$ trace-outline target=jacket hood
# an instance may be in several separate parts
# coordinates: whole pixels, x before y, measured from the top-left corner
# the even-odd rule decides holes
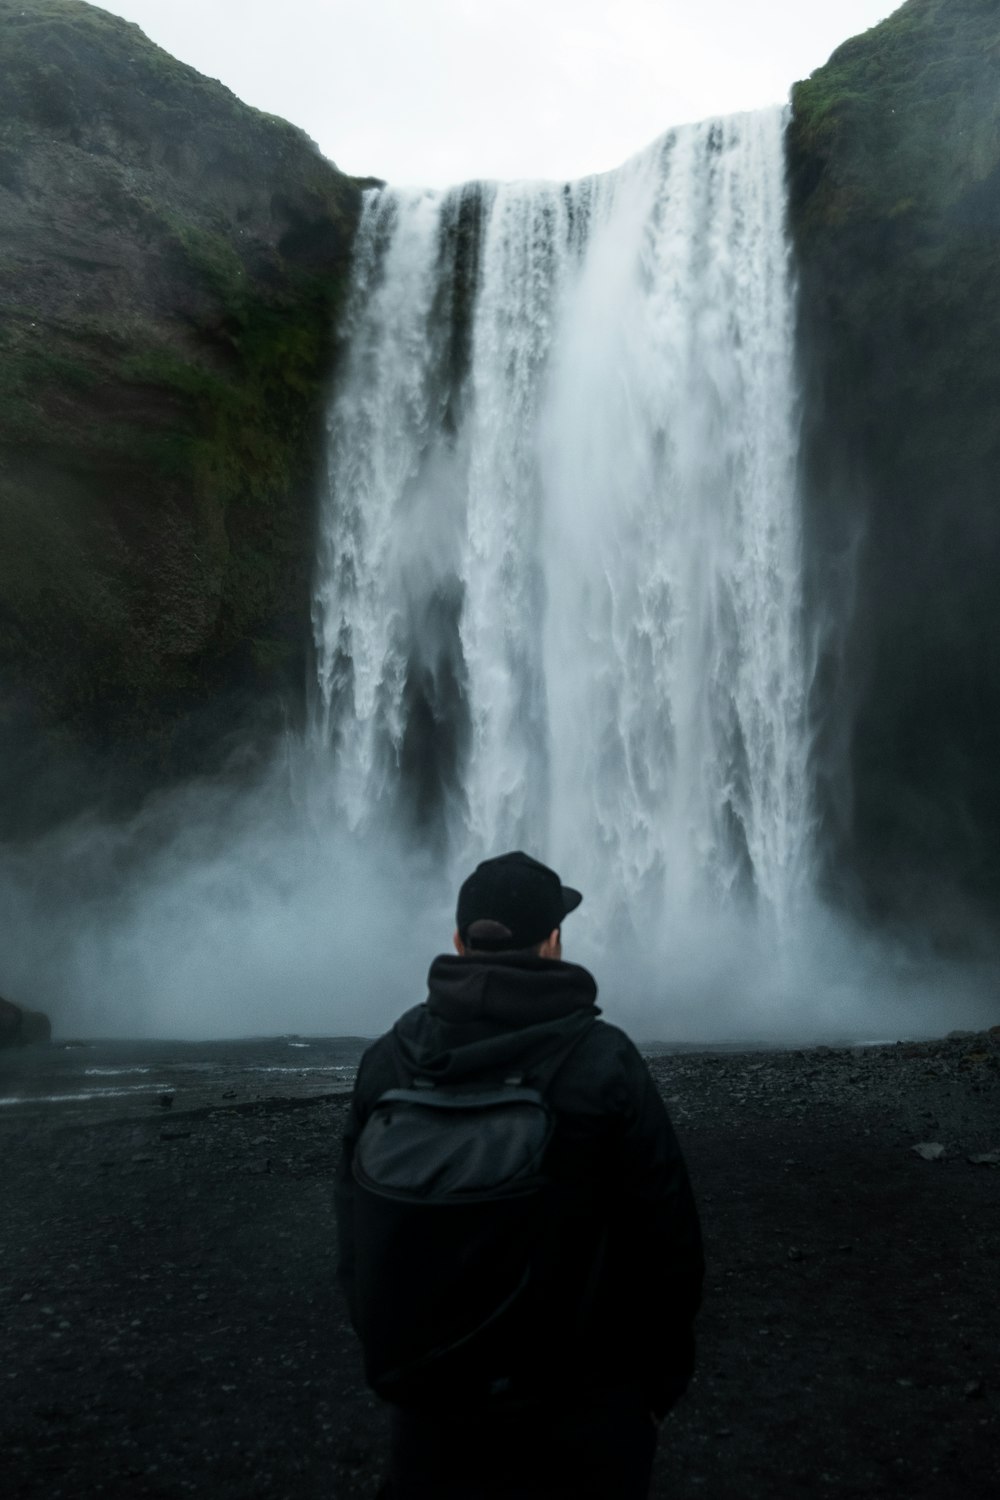
[[[596,1005],[597,986],[590,973],[579,965],[522,954],[497,954],[486,958],[442,954],[433,961],[428,975],[428,1000],[401,1017],[392,1031],[398,1054],[405,1071],[441,1082],[457,1082],[466,1077],[515,1070],[525,1061],[538,1064],[565,1046],[574,1033],[586,1029],[599,1011]]]

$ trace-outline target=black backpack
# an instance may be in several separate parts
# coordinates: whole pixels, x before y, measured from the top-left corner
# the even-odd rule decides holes
[[[580,1315],[578,1293],[563,1310],[553,1290],[553,1248],[561,1208],[558,1189],[545,1173],[555,1122],[546,1096],[557,1073],[594,1022],[591,1015],[573,1017],[564,1038],[542,1060],[518,1073],[445,1085],[417,1076],[379,1096],[358,1137],[353,1158],[355,1277],[353,1316],[364,1350],[367,1381],[378,1394],[399,1404],[465,1400],[525,1391],[529,1352],[561,1337],[561,1321]]]

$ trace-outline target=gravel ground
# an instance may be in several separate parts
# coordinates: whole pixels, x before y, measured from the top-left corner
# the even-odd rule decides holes
[[[982,1500],[1000,1493],[1000,1319],[996,1304],[1000,1253],[1000,1033],[874,1048],[657,1056],[650,1059],[685,1147],[703,1214],[710,1268],[696,1382],[663,1429],[652,1494],[676,1500],[777,1500],[810,1490],[833,1496]],[[266,1096],[248,1099],[222,1074],[200,1078],[201,1103],[165,1105],[141,1092],[88,1111],[56,1105],[0,1111],[2,1366],[0,1370],[0,1472],[10,1500],[201,1496],[214,1500],[373,1496],[377,1485],[384,1416],[361,1382],[358,1356],[335,1285],[331,1181],[347,1096],[317,1093],[318,1077],[279,1076]]]

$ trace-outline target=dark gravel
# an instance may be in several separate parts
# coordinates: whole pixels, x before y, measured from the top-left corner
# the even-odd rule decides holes
[[[871,1048],[661,1056],[650,1059],[685,1146],[703,1212],[710,1266],[698,1375],[689,1395],[664,1426],[653,1494],[676,1500],[777,1500],[809,1490],[842,1497],[978,1500],[998,1494],[1000,1172],[989,1160],[1000,1149],[1000,1031],[937,1042]],[[215,1500],[372,1496],[376,1488],[384,1419],[360,1381],[358,1357],[335,1286],[331,1179],[347,1097],[316,1094],[317,1081],[281,1080],[282,1097],[236,1098],[219,1074],[217,1106],[187,1107],[140,1094],[90,1115],[56,1106],[0,1110],[0,1303],[5,1337],[0,1375],[0,1489],[9,1497],[204,1497]],[[943,1146],[935,1161],[912,1148]]]

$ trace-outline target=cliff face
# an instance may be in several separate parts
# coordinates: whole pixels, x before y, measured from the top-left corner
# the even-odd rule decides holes
[[[136,27],[75,0],[0,0],[0,689],[0,741],[19,742],[28,723],[50,741],[119,749],[155,765],[185,758],[176,733],[202,706],[239,687],[248,696],[303,689],[316,475],[321,465],[322,408],[335,352],[333,331],[360,204],[361,185],[338,172],[300,131],[256,111],[152,45]]]
[[[40,747],[58,745],[53,763],[82,746],[151,774],[203,764],[201,726],[211,740],[239,702],[299,700],[304,685],[316,478],[322,467],[322,416],[362,184],[341,175],[293,126],[255,112],[149,43],[137,28],[75,0],[0,0],[0,757],[8,780],[0,827],[32,826],[58,810]],[[810,610],[819,647],[814,709],[829,883],[876,914],[923,920],[938,938],[966,940],[977,913],[998,910],[1000,872],[1000,14],[994,0],[910,0],[887,22],[845,45],[794,93],[789,136],[790,218],[799,274]]]
[[[841,47],[823,68],[795,88],[788,140],[792,229],[799,266],[811,600],[821,642],[816,701],[818,767],[824,775],[824,815],[833,853],[830,879],[842,885],[847,870],[868,911],[923,921],[937,939],[965,941],[981,916],[995,914],[1000,893],[1000,112],[1000,12],[994,0],[911,0],[885,23]]]

